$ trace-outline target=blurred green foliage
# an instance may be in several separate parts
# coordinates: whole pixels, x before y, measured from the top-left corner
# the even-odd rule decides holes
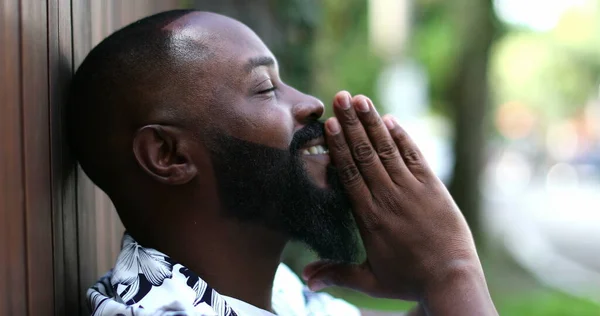
[[[510,25],[497,25],[495,43],[491,52],[489,70],[492,109],[502,103],[517,100],[539,110],[550,118],[564,117],[574,113],[597,91],[600,80],[600,15],[596,10],[574,10],[567,13],[554,31],[541,33]],[[376,98],[375,81],[386,63],[372,54],[368,44],[366,1],[323,0],[322,4],[322,21],[316,31],[313,61],[315,75],[311,91],[327,103],[335,92],[341,89],[348,89],[352,93],[363,93]],[[428,72],[431,108],[432,112],[452,119],[452,109],[447,99],[448,90],[452,88],[461,47],[466,39],[460,37],[458,20],[461,14],[471,14],[467,9],[460,13],[456,7],[457,1],[418,0],[414,9],[412,37],[405,54],[419,61]],[[600,305],[538,286],[533,289],[521,289],[517,283],[512,289],[517,295],[501,292],[494,294],[494,299],[501,315],[584,315],[600,315]],[[364,308],[387,310],[407,310],[415,304],[391,300],[374,299],[356,292],[342,289],[332,289],[330,293],[340,296]],[[486,270],[493,279],[503,278],[495,270]]]
[[[280,31],[283,36],[283,42],[278,45],[270,45],[270,46],[278,60],[281,71],[281,75],[288,84],[302,91],[308,91],[312,88],[311,81],[313,69],[312,64],[313,57],[311,53],[315,38],[315,33],[318,29],[319,24],[322,23],[322,8],[317,4],[317,0],[290,0],[286,1],[271,1],[270,5],[276,16],[279,21],[286,21],[283,23],[279,23]]]
[[[453,27],[453,21],[450,8],[453,2],[443,1],[427,0],[429,1],[419,1],[415,13],[415,28],[408,46],[407,53],[418,60],[425,68],[429,77],[429,83],[431,106],[432,111],[446,116],[450,115],[449,105],[446,99],[446,93],[449,83],[452,79],[455,65],[459,52],[459,36],[455,27]]]
[[[491,76],[495,103],[500,104],[513,101],[517,101],[534,110],[545,120],[551,121],[572,116],[585,104],[587,100],[597,94],[600,81],[600,0],[588,0],[591,8],[593,2],[598,3],[596,9],[574,8],[566,13],[554,30],[547,32],[535,32],[521,28],[513,28],[497,43],[492,56]]]
[[[267,0],[254,3],[264,15],[253,16],[240,1],[228,0],[216,1],[188,0],[188,4],[234,16],[256,29],[278,58],[283,79],[289,84],[320,98],[326,105],[326,116],[331,115],[331,100],[336,92],[343,89],[353,94],[365,94],[373,99],[380,112],[385,112],[377,98],[376,82],[386,63],[372,52],[369,45],[367,0]],[[597,3],[596,10],[574,9],[567,13],[553,31],[537,32],[519,27],[504,25],[495,27],[500,31],[492,49],[489,70],[492,106],[515,100],[537,110],[549,120],[566,117],[576,112],[590,96],[597,94],[600,81],[600,0],[587,0]],[[456,77],[456,64],[467,37],[460,30],[460,20],[473,12],[463,7],[476,0],[415,0],[412,36],[405,52],[424,66],[428,74],[431,110],[452,120],[454,110],[447,97]],[[600,315],[600,305],[543,288],[534,290],[520,289],[517,284],[510,287],[516,295],[492,292],[501,315],[562,315]],[[415,303],[376,299],[345,289],[331,289],[331,293],[343,297],[361,307],[385,310],[407,310]],[[299,244],[291,244],[284,253],[284,261],[297,271],[316,257]],[[486,269],[492,289],[497,279],[505,277],[497,269]],[[261,23],[270,15],[275,15],[269,23]],[[261,33],[260,26],[265,30],[272,29],[277,31]]]
[[[566,295],[558,292],[550,291],[531,293],[525,296],[500,298],[495,301],[500,315],[513,316],[566,316],[570,315],[575,316],[595,316],[600,315],[600,305],[590,301]]]
[[[528,293],[527,295],[503,297],[495,298],[495,304],[500,315],[505,316],[595,316],[600,315],[600,305],[590,301],[570,296],[554,291],[542,291],[534,293]],[[350,293],[342,291],[332,291],[332,294],[342,296],[349,301],[361,308],[389,311],[406,311],[412,309],[415,305],[414,303],[392,300],[374,299],[354,292]]]
[[[554,31],[542,33],[507,25],[497,26],[498,36],[491,52],[490,77],[491,107],[510,101],[518,100],[540,110],[550,117],[563,117],[575,111],[598,88],[600,69],[600,15],[593,11],[572,10],[563,19]],[[335,92],[345,88],[353,94],[361,93],[372,97],[381,112],[385,112],[377,101],[376,84],[379,75],[386,63],[373,54],[369,46],[367,0],[322,0],[320,4],[320,21],[315,21],[314,38],[311,57],[312,75],[308,92],[315,94],[326,103],[327,115],[331,115],[330,101]],[[415,2],[412,37],[405,51],[407,56],[414,58],[424,66],[429,76],[431,111],[451,119],[453,109],[446,98],[456,76],[456,63],[465,40],[459,33],[460,14],[469,14],[468,9],[460,13],[456,7],[457,1],[421,0]],[[493,296],[501,315],[600,315],[600,305],[540,287],[533,289],[520,289],[516,283],[513,290],[520,295],[510,295],[502,291]],[[353,291],[342,289],[330,289],[330,293],[341,296],[363,308],[386,310],[409,310],[415,303],[390,300],[375,299]],[[300,245],[294,243],[286,251],[285,260],[297,271],[316,258]],[[493,280],[503,277],[492,269],[486,272],[492,277],[490,287],[495,287]]]
[[[368,31],[367,2],[363,0],[323,0],[321,4],[322,8],[323,20],[316,31],[316,35],[313,56],[314,77],[312,79],[313,85],[311,91],[324,102],[327,110],[326,117],[331,115],[331,102],[335,93],[341,90],[348,90],[352,95],[363,94],[372,98],[375,105],[379,106],[375,90],[377,78],[383,65],[382,61],[372,53],[369,46]]]

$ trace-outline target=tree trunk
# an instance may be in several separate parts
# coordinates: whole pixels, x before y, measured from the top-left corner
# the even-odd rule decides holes
[[[486,116],[488,107],[488,66],[490,49],[496,34],[496,23],[491,0],[456,0],[455,15],[459,24],[460,48],[455,70],[455,75],[447,93],[447,98],[450,104],[454,117],[454,143],[455,163],[453,175],[449,190],[466,218],[474,235],[476,242],[480,242],[481,234],[480,215],[481,201],[481,186],[480,181],[484,166],[485,143],[487,132]]]

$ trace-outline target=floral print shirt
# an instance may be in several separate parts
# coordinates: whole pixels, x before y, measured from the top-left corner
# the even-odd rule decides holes
[[[87,292],[88,305],[93,316],[123,315],[132,316],[238,316],[247,316],[239,314],[227,303],[227,299],[213,289],[193,272],[157,250],[143,247],[134,240],[129,234],[125,233],[122,244],[122,249],[114,268],[105,275],[92,287]],[[359,310],[346,302],[324,293],[312,293],[287,266],[280,264],[276,274],[273,288],[272,307],[279,316],[343,316],[360,316]]]

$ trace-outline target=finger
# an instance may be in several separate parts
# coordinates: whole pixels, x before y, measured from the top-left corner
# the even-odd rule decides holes
[[[359,99],[360,106],[356,108],[357,114],[365,129],[370,140],[374,147],[379,159],[391,178],[397,182],[405,179],[401,178],[410,174],[410,172],[400,156],[398,148],[390,134],[382,119],[375,108],[371,100],[365,96]]]
[[[320,260],[311,263],[305,266],[302,272],[301,276],[303,280],[307,281],[323,268],[324,268],[330,265],[335,264],[335,262],[327,260]]]
[[[397,122],[392,116],[386,116],[384,119],[385,123],[389,130],[391,136],[397,146],[404,163],[416,179],[421,182],[425,182],[433,176],[433,173],[427,163],[419,148],[408,134]]]
[[[325,123],[328,148],[333,164],[337,170],[339,178],[343,185],[352,203],[359,205],[364,202],[365,197],[371,196],[370,192],[367,187],[358,169],[350,152],[340,125],[336,118],[330,118]]]
[[[371,293],[375,292],[377,283],[374,276],[365,264],[359,265],[336,263],[321,269],[308,280],[308,287],[313,291],[318,291],[331,286],[338,286],[352,289],[366,293]]]
[[[350,94],[342,92],[336,95],[336,102],[334,102],[334,112],[339,121],[352,156],[358,169],[362,175],[365,182],[369,188],[375,188],[383,183],[391,181],[390,178],[380,161],[356,113],[355,107],[359,107],[361,103],[359,101],[365,98],[364,96],[356,96],[350,100]]]
[[[337,170],[339,178],[345,189],[350,201],[354,207],[351,208],[362,238],[368,238],[367,232],[378,230],[382,225],[381,216],[373,211],[371,204],[373,201],[373,196],[365,183],[361,174],[355,164],[352,156],[349,150],[342,130],[336,118],[331,118],[325,122],[329,153],[333,163]]]

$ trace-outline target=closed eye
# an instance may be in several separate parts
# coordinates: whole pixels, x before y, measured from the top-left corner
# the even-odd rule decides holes
[[[258,94],[267,94],[271,92],[274,92],[276,89],[276,87],[274,86],[268,89],[263,90],[258,92]]]

